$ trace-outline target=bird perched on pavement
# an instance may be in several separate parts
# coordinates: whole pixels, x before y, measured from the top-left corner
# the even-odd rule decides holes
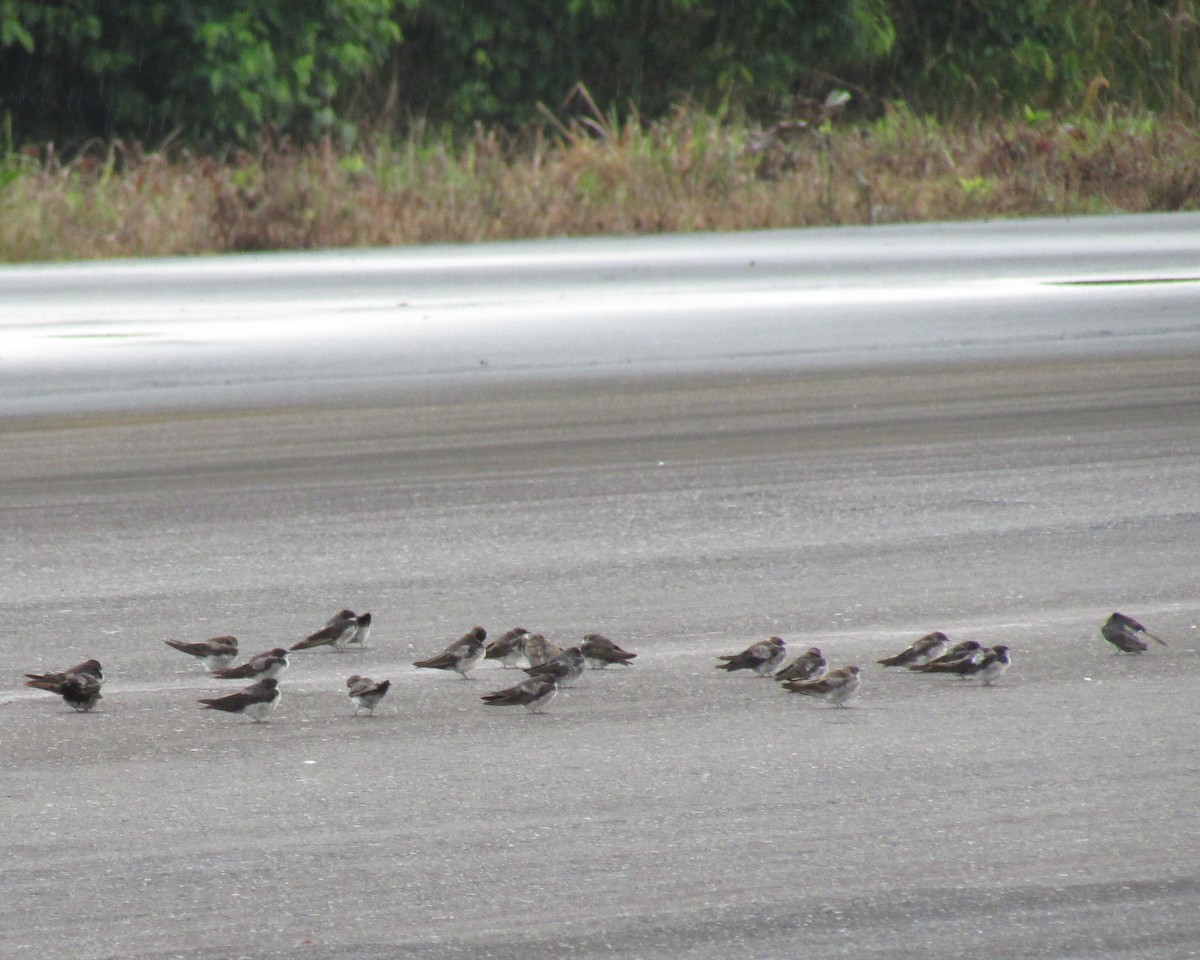
[[[481,699],[489,706],[524,706],[532,713],[543,713],[546,706],[554,699],[558,691],[558,681],[552,676],[538,675],[529,677],[512,687],[482,695]]]
[[[784,639],[772,636],[769,640],[756,643],[735,655],[722,655],[717,658],[725,662],[716,665],[717,668],[731,672],[743,669],[750,669],[762,677],[769,677],[780,665],[786,656],[786,645]]]
[[[963,678],[979,678],[985,686],[990,686],[1002,677],[1011,663],[1009,648],[1003,644],[988,648],[983,648],[980,656],[966,658],[949,665],[941,672],[952,673]]]
[[[476,626],[435,656],[430,658],[412,662],[415,667],[456,671],[464,679],[468,679],[467,674],[483,658],[485,651],[486,629]]]
[[[612,640],[600,634],[587,634],[580,648],[589,666],[593,669],[604,669],[613,664],[630,665],[632,659],[636,658],[637,654],[624,650]]]
[[[860,669],[854,665],[848,665],[828,672],[819,678],[810,680],[785,682],[782,686],[787,690],[807,696],[815,696],[823,699],[837,707],[843,707],[858,691],[860,684]]]
[[[563,652],[563,648],[553,642],[548,640],[540,633],[526,635],[524,642],[525,656],[531,666],[537,666],[544,663]]]
[[[332,620],[323,627],[292,646],[289,650],[296,651],[310,649],[321,646],[331,646],[338,652],[344,651],[346,645],[354,639],[359,629],[359,618],[353,615]],[[351,611],[341,611],[346,614]],[[368,631],[370,622],[368,618]]]
[[[281,696],[276,678],[270,677],[261,679],[237,692],[222,697],[202,699],[198,701],[207,708],[234,713],[239,713],[249,717],[256,722],[263,722],[266,716],[273,712],[277,706]]]
[[[945,652],[949,642],[947,635],[940,631],[935,631],[927,634],[912,643],[909,647],[897,654],[878,660],[877,663],[884,666],[907,666],[913,664],[926,663],[939,657]]]
[[[1164,646],[1168,645],[1162,639],[1151,633],[1137,620],[1115,611],[1101,627],[1101,635],[1121,651],[1128,653],[1139,653],[1148,650],[1149,646],[1137,634],[1142,633]]]
[[[914,663],[908,665],[908,670],[922,672],[947,672],[947,669],[962,660],[975,659],[982,657],[983,646],[978,642],[973,640],[958,642],[951,649],[939,656],[924,663]]]
[[[509,630],[500,637],[488,643],[485,649],[485,659],[499,660],[503,668],[507,669],[515,665],[525,654],[525,642],[528,632],[525,628],[517,626]]]
[[[100,662],[92,658],[61,672],[41,674],[27,673],[25,686],[50,692],[58,695],[77,712],[89,712],[102,697],[100,692],[103,681],[103,673]]]
[[[391,681],[385,680],[377,682],[368,677],[353,675],[346,680],[348,689],[347,693],[350,699],[355,705],[355,716],[362,709],[366,709],[369,715],[373,715],[373,711],[388,692]]]
[[[815,646],[810,648],[774,674],[775,679],[781,681],[814,679],[822,674],[826,668],[827,662],[820,650]]]
[[[572,647],[565,650],[560,654],[543,663],[526,668],[525,672],[531,676],[553,676],[558,682],[559,687],[570,687],[583,673],[586,667],[586,660],[580,647]]]
[[[171,639],[164,641],[168,646],[194,657],[209,671],[225,668],[232,664],[238,653],[238,640],[232,636],[217,636],[204,641],[186,642]]]
[[[250,658],[240,665],[212,671],[211,676],[221,679],[276,679],[289,667],[288,651],[283,648],[273,648]]]

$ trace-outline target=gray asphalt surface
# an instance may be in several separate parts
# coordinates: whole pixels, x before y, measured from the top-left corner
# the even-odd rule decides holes
[[[940,351],[845,364],[566,375],[418,378],[335,402],[127,410],[0,418],[0,479],[6,523],[0,656],[0,812],[5,828],[0,954],[6,958],[575,957],[1182,958],[1200,954],[1200,829],[1196,821],[1200,502],[1200,350],[1126,349],[955,361]],[[495,634],[519,623],[563,642],[597,630],[640,653],[634,668],[588,673],[542,716],[482,706],[478,696],[518,677],[486,663],[471,681],[410,667],[478,622]],[[368,650],[294,654],[279,710],[268,725],[200,709],[195,699],[231,690],[161,642],[235,633],[247,653],[297,641],[345,604],[376,615]],[[773,634],[864,669],[862,696],[844,711],[787,694],[768,680],[714,670],[715,658]],[[873,663],[931,629],[1013,648],[1014,667],[997,687],[886,670]],[[106,665],[104,700],[87,716],[18,683],[24,671],[61,668],[93,655]],[[1114,608],[1136,616],[1171,644],[1138,657],[1117,656],[1097,628]],[[394,681],[375,718],[352,717],[343,679],[353,672]]]

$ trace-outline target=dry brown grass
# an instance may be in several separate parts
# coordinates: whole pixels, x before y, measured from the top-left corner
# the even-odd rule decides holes
[[[337,153],[328,143],[305,148],[271,143],[223,162],[178,151],[148,151],[120,144],[85,149],[67,163],[48,149],[0,158],[0,260],[19,261],[452,242],[607,233],[749,229],[834,224],[1200,208],[1200,132],[1191,125],[1147,116],[1068,122],[1040,118],[950,127],[897,110],[879,122],[863,125],[782,123],[766,129],[682,109],[666,121],[613,123],[597,113],[523,136],[480,129],[459,140],[418,128],[399,144],[383,138],[355,153]]]

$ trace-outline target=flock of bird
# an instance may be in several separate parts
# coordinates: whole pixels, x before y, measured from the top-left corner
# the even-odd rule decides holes
[[[599,634],[588,634],[581,645],[564,648],[519,626],[488,643],[485,628],[475,627],[434,656],[413,662],[415,667],[456,672],[463,680],[483,660],[498,660],[506,670],[525,660],[524,677],[518,684],[480,696],[488,706],[523,706],[535,713],[543,712],[561,688],[572,686],[587,668],[605,669],[614,664],[628,666],[638,656]],[[279,677],[289,666],[289,653],[328,645],[339,652],[353,645],[366,646],[373,616],[342,609],[321,628],[288,649],[280,647],[255,655],[237,666],[238,640],[228,635],[197,642],[165,641],[167,645],[195,658],[215,679],[254,681],[235,693],[198,700],[205,708],[240,714],[261,723],[274,711],[280,700]],[[857,694],[862,680],[859,666],[849,665],[829,670],[820,649],[813,646],[785,665],[786,642],[773,636],[738,653],[719,656],[717,668],[731,673],[744,669],[779,681],[785,690],[843,707]],[[951,645],[945,633],[937,630],[922,637],[899,653],[876,661],[883,666],[976,679],[990,686],[1002,677],[1012,662],[1007,645],[985,646],[970,640]],[[53,692],[78,712],[89,712],[100,698],[104,675],[98,660],[90,659],[60,673],[26,674],[26,686]],[[1101,627],[1100,635],[1123,653],[1138,654],[1150,648],[1141,635],[1167,645],[1130,616],[1115,611]],[[355,674],[346,679],[347,694],[357,714],[364,709],[371,715],[390,689],[391,680],[378,681]]]

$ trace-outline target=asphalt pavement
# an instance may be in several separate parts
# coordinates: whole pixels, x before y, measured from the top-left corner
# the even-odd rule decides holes
[[[214,407],[167,404],[0,416],[5,559],[0,681],[0,813],[5,829],[0,954],[7,958],[699,958],[1178,958],[1200,956],[1200,834],[1194,808],[1200,765],[1195,706],[1200,636],[1195,558],[1200,536],[1200,351],[1127,344],[1125,350],[1048,351],[1043,358],[888,354],[870,362],[641,369],[407,378],[357,395]],[[599,631],[639,654],[632,667],[588,672],[541,715],[483,705],[480,694],[515,682],[520,673],[483,663],[469,680],[411,667],[478,623],[495,636],[518,623],[565,644]],[[247,653],[296,642],[345,605],[375,615],[368,649],[295,653],[269,724],[201,709],[197,699],[235,690],[162,642],[234,633]],[[771,680],[716,670],[717,657],[774,634],[863,670],[860,697],[841,710],[788,693]],[[884,668],[874,663],[932,629],[1012,649],[1013,667],[995,687]],[[22,673],[62,668],[94,655],[105,664],[104,699],[87,715],[20,683]],[[1099,626],[1114,609],[1136,616],[1170,645],[1124,657],[1099,637]],[[375,717],[354,716],[343,685],[352,672],[394,681]]]

